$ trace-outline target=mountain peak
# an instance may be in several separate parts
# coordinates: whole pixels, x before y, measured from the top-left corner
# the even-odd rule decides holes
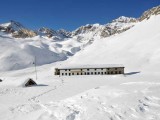
[[[120,16],[120,17],[112,21],[113,22],[127,23],[137,22],[137,19],[136,18],[130,17]]]
[[[21,38],[32,37],[36,36],[36,33],[33,31],[26,28],[20,23],[13,20],[10,21],[10,22],[2,24],[0,24],[0,31],[4,31],[3,32],[11,34],[13,37],[17,38]]]
[[[15,26],[19,28],[25,28],[26,29],[21,23],[13,20],[10,21],[11,25],[10,23],[11,26]]]
[[[53,37],[60,40],[60,39],[67,38],[70,36],[70,32],[65,31],[67,30],[61,29],[57,31],[49,28],[43,27],[39,29],[38,32],[41,36],[47,36],[48,38],[52,38]]]

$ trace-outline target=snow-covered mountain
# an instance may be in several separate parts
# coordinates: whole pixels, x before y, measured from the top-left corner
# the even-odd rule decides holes
[[[38,32],[39,35],[47,38],[57,39],[57,41],[60,40],[64,40],[65,38],[69,38],[71,33],[64,30],[63,29],[56,31],[52,29],[43,27],[39,29]]]
[[[40,36],[51,39],[63,40],[66,38],[75,37],[78,39],[82,39],[82,41],[84,37],[87,37],[88,33],[89,34],[93,36],[86,39],[93,39],[95,35],[99,35],[101,37],[107,37],[111,35],[120,33],[125,31],[134,26],[134,24],[138,22],[139,21],[134,18],[131,18],[122,16],[105,25],[95,24],[88,24],[84,26],[82,26],[71,32],[67,31],[63,29],[59,30],[55,30],[48,28],[43,27],[37,30],[30,30],[25,27],[20,23],[12,20],[8,23],[0,24],[0,31],[3,32],[7,33],[12,35],[13,38],[31,38],[39,35]],[[87,35],[85,35],[86,33]]]
[[[158,7],[153,7],[153,8],[148,10],[144,12],[140,18],[137,20],[141,21],[145,19],[149,19],[151,16],[155,15],[159,15],[160,13],[160,6],[156,6]]]
[[[121,17],[121,20],[115,20],[112,22],[105,25],[101,25],[97,24],[83,26],[72,32],[68,32],[64,30],[60,30],[56,31],[48,28],[44,28],[44,27],[40,29],[36,32],[28,29],[19,23],[14,21],[8,22],[10,23],[2,24],[0,26],[0,30],[2,31],[0,34],[0,40],[1,44],[0,44],[2,51],[6,51],[6,53],[1,52],[0,61],[1,64],[6,64],[6,65],[0,68],[0,70],[10,70],[26,68],[26,67],[33,66],[32,62],[33,63],[35,56],[37,57],[37,65],[41,65],[49,63],[67,59],[68,57],[73,55],[77,52],[89,45],[93,43],[96,39],[98,39],[120,33],[132,27],[136,24],[136,21],[131,22],[124,20],[127,19],[132,19],[134,18]]]
[[[71,32],[64,30],[54,30],[50,28],[47,28],[43,27],[38,30],[30,30],[24,27],[21,23],[11,20],[10,22],[2,24],[0,24],[0,31],[7,33],[12,33],[12,36],[17,38],[22,38],[33,37],[38,35],[50,38],[57,38],[57,40],[62,40],[65,38],[72,37],[83,38],[84,34],[90,33],[91,34],[92,32],[92,36],[96,34],[100,35],[102,37],[107,37],[111,35],[123,32],[129,29],[135,25],[135,23],[139,22],[145,19],[149,19],[151,15],[156,15],[160,14],[160,6],[158,6],[144,12],[140,17],[136,19],[136,18],[122,16],[116,19],[109,23],[104,25],[96,24],[88,24],[84,26],[82,26]]]
[[[155,15],[157,16],[152,16],[147,20],[142,20],[144,21],[138,23],[132,28],[127,31],[115,36],[107,37],[108,38],[99,39],[95,40],[92,45],[89,46],[72,57],[67,60],[64,64],[84,64],[82,63],[91,64],[95,64],[99,63],[104,64],[108,63],[111,64],[117,63],[115,64],[124,64],[126,67],[126,69],[131,69],[137,71],[142,71],[140,70],[151,72],[151,71],[155,71],[159,72],[160,68],[155,66],[160,66],[160,54],[159,56],[160,51],[159,47],[160,43],[159,38],[160,40],[160,26],[159,28],[160,20],[160,15]],[[80,61],[78,60],[81,59]]]
[[[2,64],[6,64],[6,65],[0,68],[0,70],[9,70],[20,69],[32,66],[35,57],[36,55],[37,61],[37,65],[41,65],[50,63],[58,61],[65,60],[79,51],[85,49],[85,47],[90,45],[98,40],[99,43],[101,43],[101,38],[102,40],[111,36],[117,36],[122,33],[132,28],[145,20],[145,18],[147,19],[148,17],[143,17],[143,18],[144,20],[142,21],[142,16],[149,16],[158,15],[159,13],[159,6],[158,6],[144,13],[141,17],[137,19],[129,17],[126,17],[122,16],[116,19],[111,22],[104,25],[96,24],[90,24],[83,26],[82,26],[71,32],[70,32],[63,30],[55,30],[47,28],[41,28],[38,30],[33,31],[28,29],[18,22],[12,21],[8,23],[2,24],[0,26],[0,47],[1,51],[0,56],[0,63]],[[5,55],[3,51],[7,51],[5,53]],[[114,49],[117,50],[117,48]]]
[[[0,31],[4,32],[5,33],[10,34],[15,38],[22,38],[33,37],[37,35],[36,32],[35,32],[32,30],[30,30],[24,27],[21,23],[11,20],[10,22],[2,24],[0,24]]]
[[[65,34],[69,34],[69,36],[62,39],[58,39],[53,36],[51,38],[45,37],[45,33],[31,38],[15,38],[3,32],[0,33],[0,71],[1,69],[0,76],[2,80],[0,83],[0,120],[159,120],[160,118],[160,67],[160,20],[159,7],[152,9],[157,11],[155,12],[146,12],[148,17],[144,17],[143,20],[139,20],[132,18],[121,17],[105,25],[94,24],[81,27],[74,31],[69,33],[62,31],[61,32]],[[54,76],[54,71],[55,67],[79,64],[107,64],[123,64],[125,67],[125,75],[100,75],[66,76]],[[33,78],[38,85],[34,87],[23,88],[23,84],[29,77]],[[35,73],[34,63],[36,55],[36,63],[44,66],[37,66],[37,72]],[[101,35],[105,27],[106,35]],[[14,71],[10,71],[4,72],[4,70],[16,70]],[[115,29],[120,32],[114,32]],[[22,69],[22,68],[30,67],[26,69]],[[36,73],[38,74],[36,78]]]

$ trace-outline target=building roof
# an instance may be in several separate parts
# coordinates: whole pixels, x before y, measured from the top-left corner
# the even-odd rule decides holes
[[[35,81],[33,79],[29,78],[27,79],[22,83],[22,87],[25,87],[37,85]]]
[[[120,64],[98,64],[96,65],[75,65],[65,66],[61,66],[57,68],[60,69],[80,69],[83,68],[81,69],[90,68],[109,68],[120,67],[124,67],[124,65]]]

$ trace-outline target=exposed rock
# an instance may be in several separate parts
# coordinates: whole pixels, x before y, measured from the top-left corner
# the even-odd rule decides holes
[[[50,38],[57,35],[56,31],[55,31],[52,29],[47,28],[43,27],[44,28],[41,28],[37,31],[42,35],[44,35]]]
[[[137,20],[141,21],[145,19],[149,19],[152,15],[156,15],[160,14],[160,6],[156,6],[158,7],[153,7],[153,8],[148,10],[144,12],[140,18]]]
[[[121,16],[121,17],[118,18],[114,20],[110,23],[106,24],[102,31],[100,36],[103,37],[108,37],[112,35],[121,33],[133,27],[135,24],[136,23],[139,21],[134,18]]]
[[[66,38],[72,37],[71,36],[71,32],[67,31],[63,29],[61,29],[57,31],[59,34]]]
[[[63,29],[56,31],[52,29],[43,27],[39,29],[38,32],[39,34],[43,36],[47,36],[48,38],[52,38],[53,37],[58,39],[58,40],[66,38],[69,38],[71,34],[71,33],[64,30]]]
[[[79,27],[79,28],[72,32],[72,36],[76,36],[77,35],[86,33],[90,32],[94,32],[96,30],[98,30],[96,29],[100,27],[100,25],[98,24],[94,24],[90,25],[92,24],[87,24],[87,25]]]
[[[18,22],[12,20],[8,23],[2,24],[0,26],[0,31],[11,34],[12,36],[18,38],[22,38],[33,37],[37,35],[36,32],[35,32],[32,30],[30,30],[26,28],[21,24]]]

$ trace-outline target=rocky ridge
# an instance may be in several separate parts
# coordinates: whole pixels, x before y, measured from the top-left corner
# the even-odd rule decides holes
[[[122,16],[116,19],[109,23],[104,25],[96,24],[88,24],[84,26],[82,26],[71,32],[62,29],[60,30],[55,30],[48,28],[43,27],[37,30],[32,30],[28,29],[18,22],[12,20],[8,23],[2,24],[0,24],[0,31],[11,35],[16,38],[30,38],[39,35],[43,37],[55,39],[53,40],[63,40],[66,38],[74,38],[80,41],[86,40],[83,38],[86,37],[89,33],[89,35],[90,36],[85,39],[92,40],[94,39],[94,36],[98,36],[102,38],[108,37],[112,35],[121,33],[133,27],[136,23],[144,20],[145,19],[149,19],[152,15],[156,15],[160,14],[160,6],[158,6],[144,12],[141,17],[137,18],[137,19],[135,18]]]
[[[160,5],[156,7],[152,7],[154,8],[148,10],[144,12],[140,18],[138,18],[139,21],[143,21],[145,19],[149,19],[152,15],[156,15],[160,14]]]

